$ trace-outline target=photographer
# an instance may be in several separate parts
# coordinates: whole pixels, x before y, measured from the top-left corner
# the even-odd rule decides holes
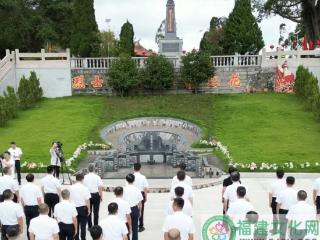
[[[53,141],[52,146],[50,149],[51,161],[51,165],[54,169],[54,173],[53,175],[54,177],[59,178],[59,175],[61,163],[61,144],[58,142],[54,142]]]

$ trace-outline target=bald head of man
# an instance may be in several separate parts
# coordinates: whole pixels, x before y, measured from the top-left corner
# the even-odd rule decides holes
[[[168,231],[168,236],[169,240],[181,240],[180,231],[177,229],[172,229]]]

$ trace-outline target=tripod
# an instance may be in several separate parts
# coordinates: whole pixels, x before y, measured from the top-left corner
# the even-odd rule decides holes
[[[67,185],[67,183],[65,183],[65,178],[64,174],[65,172],[67,174],[67,178],[69,181],[68,185],[72,185],[72,181],[66,165],[65,162],[64,156],[62,148],[57,148],[58,152],[57,150],[57,165],[59,160],[61,164],[61,174],[63,179],[62,183],[63,185]],[[64,168],[66,171],[64,172]]]

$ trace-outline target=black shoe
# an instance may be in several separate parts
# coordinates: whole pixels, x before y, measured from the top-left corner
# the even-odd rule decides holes
[[[139,228],[138,232],[142,232],[146,229],[143,227],[139,227]]]

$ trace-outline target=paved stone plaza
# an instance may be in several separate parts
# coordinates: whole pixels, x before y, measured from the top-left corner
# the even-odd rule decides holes
[[[198,190],[194,190],[194,219],[196,226],[196,238],[197,240],[201,239],[201,223],[209,217],[214,215],[218,215],[222,213],[221,193],[222,185],[215,186]],[[139,234],[139,240],[162,239],[162,226],[165,216],[165,210],[168,204],[169,198],[169,193],[150,193],[148,197],[148,201],[146,205],[145,216],[145,223],[146,231]],[[248,187],[249,194],[256,211],[261,215],[269,214],[271,210],[268,206],[268,198],[269,186],[273,180],[274,174],[268,173],[242,173],[242,183]],[[295,188],[298,190],[303,189],[307,191],[308,195],[308,202],[311,203],[311,198],[313,182],[319,175],[317,174],[300,174],[296,173],[291,175],[296,176],[296,184]],[[109,192],[105,192],[103,202],[100,211],[100,219],[105,217],[107,213],[106,207],[108,202],[113,198],[113,194]],[[159,179],[155,180],[148,180],[151,188],[162,186],[163,187],[169,187],[171,179]],[[118,180],[112,179],[114,180],[104,180],[106,186],[124,185],[125,181],[120,179]],[[194,179],[194,185],[198,184],[203,181],[207,181],[209,180]],[[37,183],[41,176],[37,175]]]

